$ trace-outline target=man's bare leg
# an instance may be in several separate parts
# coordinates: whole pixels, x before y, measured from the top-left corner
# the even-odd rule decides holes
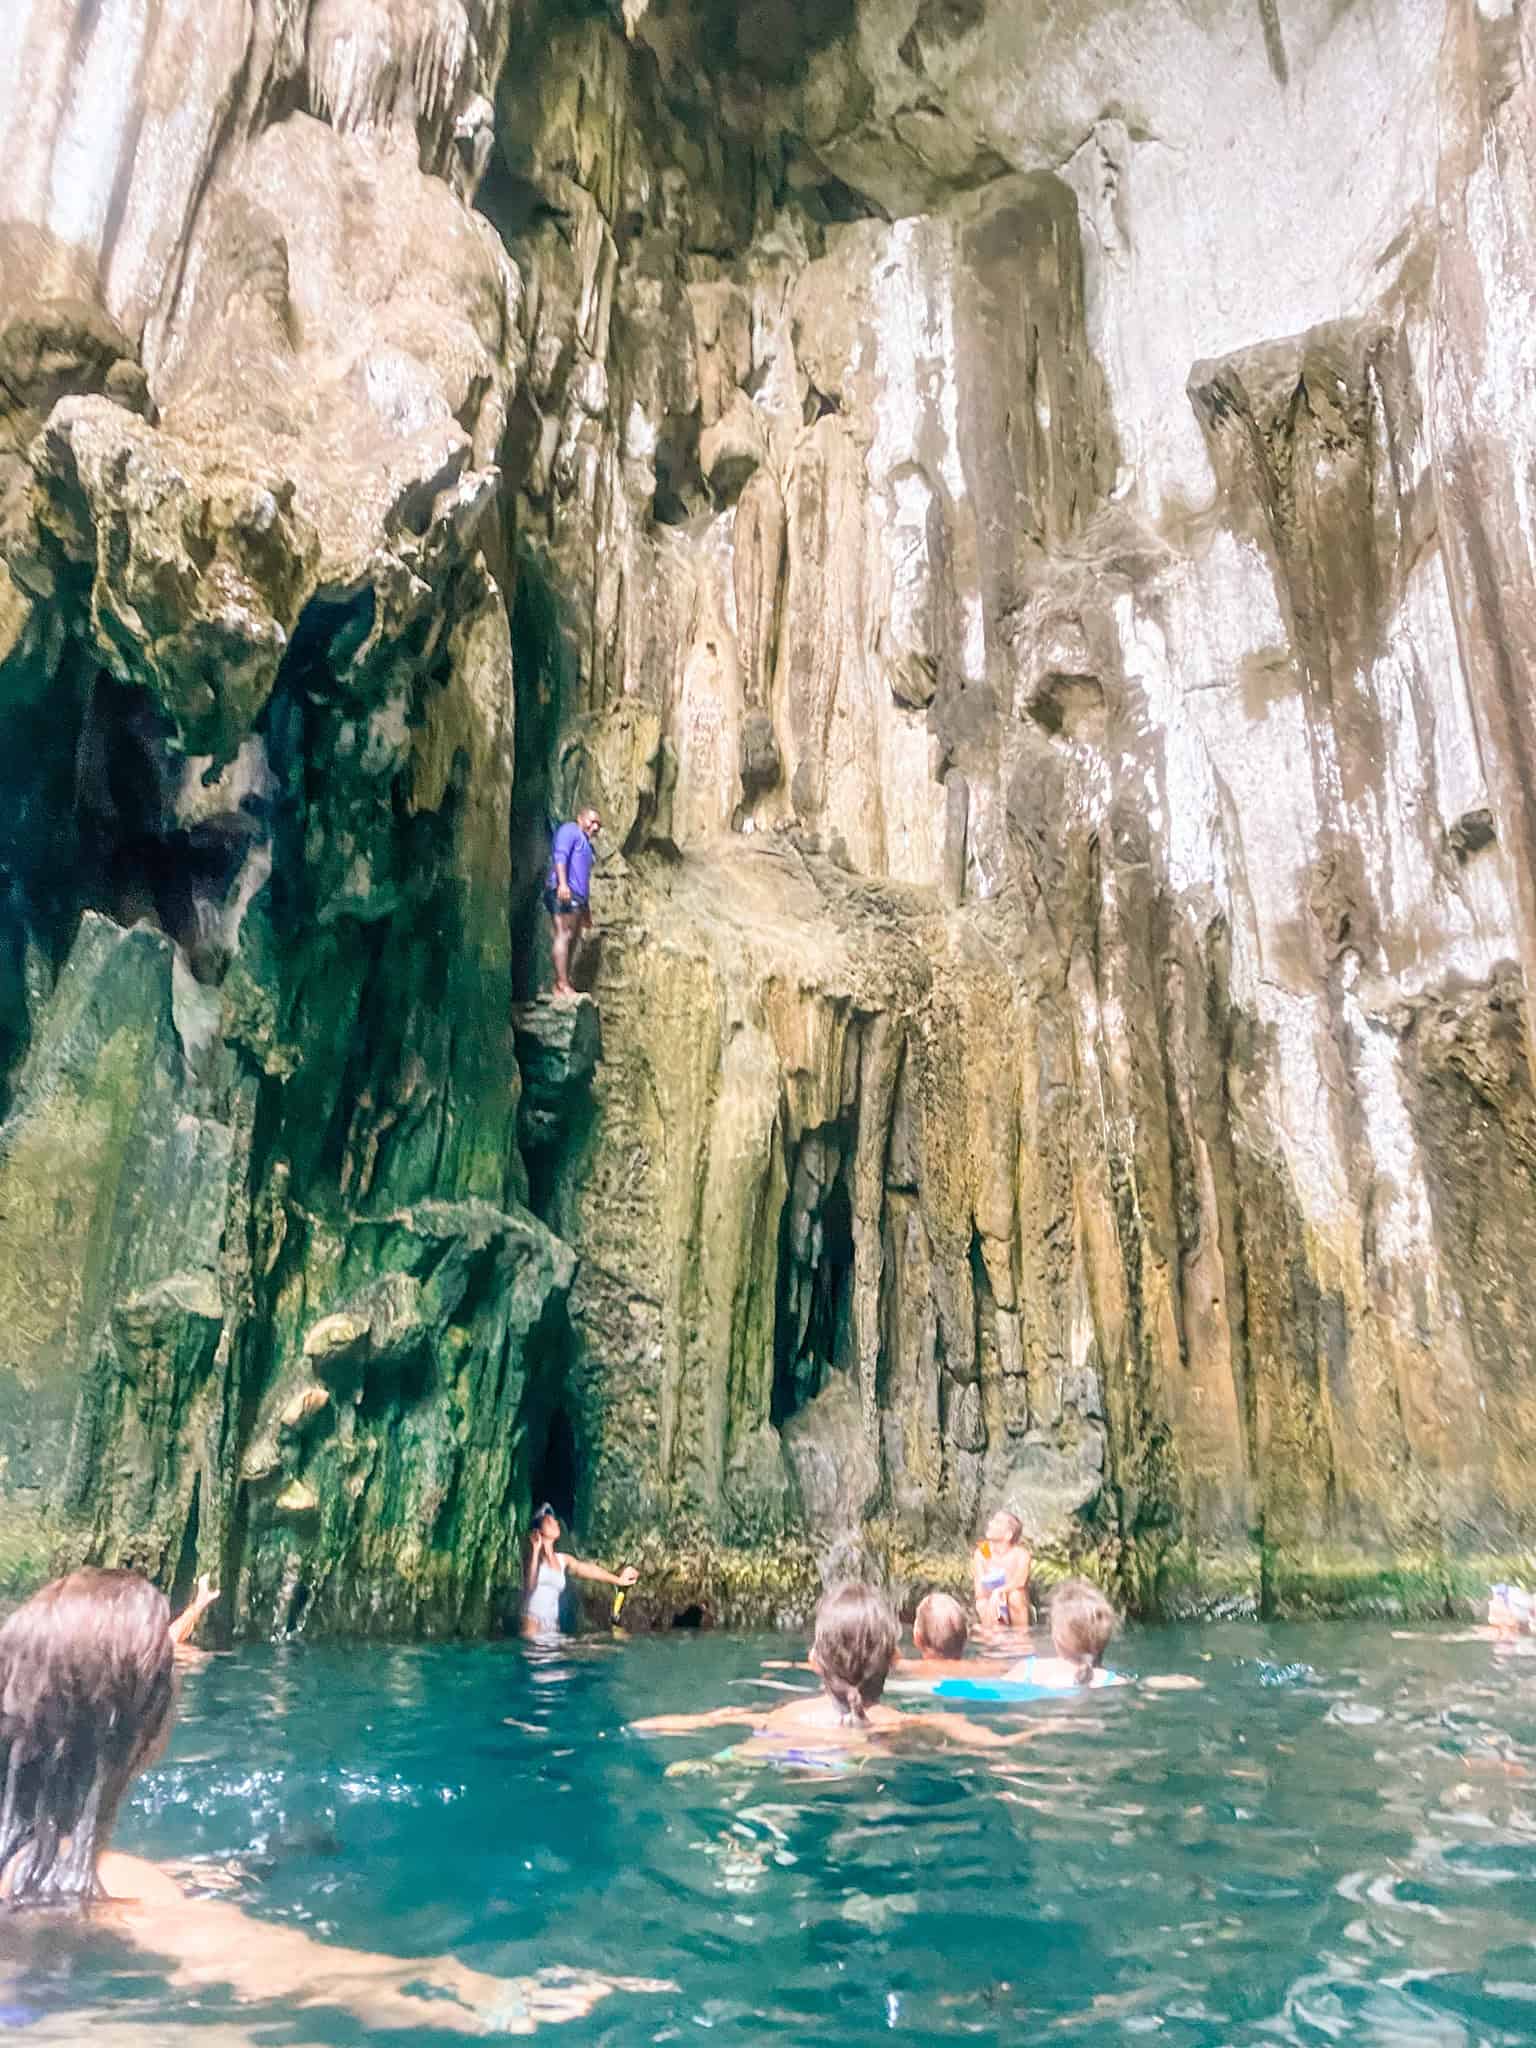
[[[558,911],[553,914],[553,935],[554,995],[569,996],[575,993],[569,978],[570,957],[579,921],[579,913]]]

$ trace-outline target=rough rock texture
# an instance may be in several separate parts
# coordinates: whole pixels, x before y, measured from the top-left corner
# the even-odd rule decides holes
[[[1536,94],[1526,14],[1450,0],[1039,9],[1004,0],[858,0],[736,8],[717,0],[130,1],[101,11],[24,0],[0,111],[0,661],[4,982],[0,989],[0,1561],[18,1583],[69,1554],[223,1572],[237,1626],[479,1629],[507,1603],[529,1489],[572,1511],[583,1539],[648,1563],[632,1613],[726,1618],[801,1610],[824,1574],[867,1565],[904,1587],[954,1574],[980,1516],[1007,1500],[1051,1560],[1097,1557],[1132,1601],[1441,1608],[1535,1544],[1536,1109],[1527,987],[1536,963],[1536,567],[1529,488],[1536,393]],[[604,810],[589,1004],[540,1004],[548,826],[583,797]]]

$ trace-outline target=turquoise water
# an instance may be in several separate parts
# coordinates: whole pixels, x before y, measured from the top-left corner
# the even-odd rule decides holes
[[[489,1972],[567,1965],[669,1978],[676,1990],[615,1998],[545,2038],[563,2043],[742,2042],[1030,2041],[1096,2048],[1146,2039],[1167,2048],[1292,2043],[1448,2048],[1536,2042],[1536,1663],[1442,1634],[1398,1639],[1389,1629],[1228,1626],[1131,1634],[1118,1648],[1122,1667],[1196,1673],[1205,1691],[1161,1696],[1131,1688],[994,1715],[1038,1726],[1038,1740],[1002,1758],[921,1756],[875,1761],[838,1780],[739,1766],[667,1777],[669,1761],[709,1756],[723,1735],[645,1742],[622,1729],[634,1715],[774,1695],[739,1684],[800,1643],[694,1633],[537,1652],[520,1645],[392,1650],[266,1649],[213,1660],[187,1678],[182,1722],[166,1761],[137,1786],[118,1846],[178,1864],[197,1883],[329,1939],[408,1956],[450,1952]],[[159,1965],[95,1937],[52,1932],[14,1964],[4,1995],[27,2038],[222,2048],[238,2042],[340,2044],[375,2038],[341,2015],[241,2006],[218,1993],[173,1993]]]

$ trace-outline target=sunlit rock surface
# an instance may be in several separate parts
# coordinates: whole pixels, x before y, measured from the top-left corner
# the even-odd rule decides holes
[[[1042,9],[1005,0],[624,0],[256,0],[22,0],[0,116],[0,663],[4,981],[0,991],[0,1565],[17,1585],[83,1554],[222,1578],[236,1627],[483,1629],[512,1605],[529,1491],[554,1496],[586,1542],[645,1563],[636,1619],[789,1615],[832,1573],[873,1568],[905,1588],[956,1572],[979,1518],[1006,1501],[1050,1561],[1096,1557],[1132,1602],[1446,1606],[1536,1543],[1536,1125],[1526,987],[1536,960],[1534,93],[1526,16],[1461,0]],[[585,1004],[550,1005],[540,892],[551,822],[586,798],[605,818]]]

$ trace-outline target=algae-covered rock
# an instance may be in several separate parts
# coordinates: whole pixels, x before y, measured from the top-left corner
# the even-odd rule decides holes
[[[224,1313],[219,1286],[220,1234],[231,1161],[231,1130],[189,1080],[173,1017],[171,948],[161,935],[88,915],[35,1031],[0,1138],[0,1296],[6,1332],[0,1378],[0,1443],[11,1501],[36,1524],[43,1555],[69,1554],[81,1521],[94,1525],[97,1538],[158,1569],[175,1560],[201,1460],[197,1435]]]
[[[242,1474],[249,1490],[241,1601],[268,1626],[386,1630],[484,1629],[496,1619],[518,1580],[519,1523],[511,1504],[528,1490],[530,1420],[545,1403],[556,1329],[574,1265],[569,1251],[531,1216],[478,1203],[435,1202],[373,1219],[333,1246],[317,1224],[303,1220],[304,1245],[284,1244],[292,1278],[274,1301],[273,1341],[297,1368],[277,1378],[256,1428],[257,1459]]]

